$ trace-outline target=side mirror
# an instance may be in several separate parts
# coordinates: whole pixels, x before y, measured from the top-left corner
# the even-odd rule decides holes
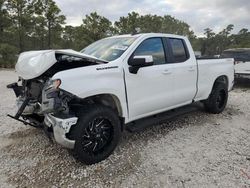
[[[130,73],[136,74],[138,72],[139,68],[148,66],[152,66],[153,64],[153,56],[149,55],[144,55],[146,56],[134,56],[134,57],[129,59],[128,61],[128,65],[130,65],[129,69]]]

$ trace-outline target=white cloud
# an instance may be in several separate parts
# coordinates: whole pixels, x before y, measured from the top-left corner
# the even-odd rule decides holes
[[[124,1],[116,0],[70,0],[72,1],[64,0],[55,0],[61,9],[63,14],[65,14],[67,18],[67,23],[75,26],[82,24],[82,19],[85,15],[95,11],[99,14],[106,17],[112,21],[118,20],[120,16],[125,16],[132,11],[136,11],[142,14],[152,14],[163,15],[167,14],[175,17],[188,23],[197,35],[201,35],[204,29],[208,27],[212,28],[216,32],[218,32],[224,28],[229,24],[234,24],[235,28],[234,32],[238,32],[242,27],[250,29],[250,0],[194,0],[190,1],[186,0],[128,0]]]

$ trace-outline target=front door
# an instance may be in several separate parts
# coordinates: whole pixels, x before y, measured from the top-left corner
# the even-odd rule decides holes
[[[129,112],[129,119],[131,120],[140,118],[157,112],[172,106],[174,104],[173,95],[173,81],[171,65],[167,63],[162,38],[156,38],[150,38],[143,41],[137,48],[134,52],[132,56],[149,55],[153,56],[154,66],[144,67],[140,68],[137,74],[133,74],[126,70],[125,71],[125,76],[127,92]]]

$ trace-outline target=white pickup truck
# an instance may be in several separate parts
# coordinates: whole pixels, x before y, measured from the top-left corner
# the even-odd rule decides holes
[[[19,76],[19,81],[6,87],[14,89],[17,99],[18,110],[16,115],[10,117],[29,125],[42,127],[53,134],[56,141],[62,145],[74,151],[78,159],[87,164],[96,163],[106,158],[112,153],[121,137],[122,131],[131,122],[135,123],[143,119],[153,117],[162,112],[193,103],[197,101],[202,101],[207,111],[213,113],[219,113],[223,111],[227,103],[228,93],[233,87],[234,77],[234,59],[209,59],[197,60],[189,41],[186,37],[168,34],[150,33],[146,34],[125,35],[109,37],[95,42],[79,52],[71,50],[50,50],[25,52],[20,55],[16,67],[16,71]]]

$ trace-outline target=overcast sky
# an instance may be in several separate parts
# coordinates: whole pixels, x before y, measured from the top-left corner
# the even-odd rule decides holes
[[[146,14],[152,14],[163,15],[167,14],[175,17],[188,23],[197,35],[202,35],[204,28],[210,27],[216,32],[220,31],[229,24],[234,24],[235,28],[234,33],[238,32],[242,28],[246,28],[250,30],[250,0],[69,0],[55,0],[62,12],[67,18],[67,24],[76,26],[82,24],[82,19],[85,15],[95,11],[99,14],[106,17],[113,22],[119,19],[120,16],[126,16],[128,12],[135,11],[143,15]]]

